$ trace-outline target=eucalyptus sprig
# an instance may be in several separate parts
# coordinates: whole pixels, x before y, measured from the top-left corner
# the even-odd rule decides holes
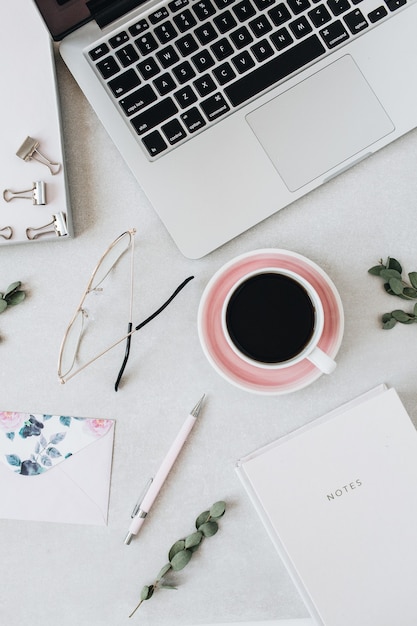
[[[218,532],[218,525],[217,520],[224,515],[226,509],[226,505],[224,501],[219,501],[212,505],[210,509],[200,514],[195,521],[196,530],[186,537],[175,542],[170,549],[168,555],[168,562],[159,572],[153,584],[144,586],[141,591],[140,600],[138,604],[129,616],[132,617],[144,600],[150,599],[158,588],[172,589],[176,589],[176,587],[163,581],[164,577],[171,571],[178,571],[184,568],[190,561],[194,553],[199,547],[204,539],[212,536]]]
[[[0,293],[0,313],[4,312],[8,306],[13,306],[18,304],[24,300],[26,295],[24,291],[20,289],[22,282],[18,281],[11,284],[4,293]]]
[[[408,273],[409,282],[403,279],[402,273],[403,271],[402,267],[398,260],[388,257],[385,264],[381,259],[379,265],[371,267],[368,272],[373,275],[380,276],[384,281],[384,288],[387,293],[405,300],[417,300],[417,272],[415,271]],[[382,325],[383,329],[391,329],[399,322],[405,324],[417,323],[417,302],[413,308],[413,312],[406,312],[401,309],[396,309],[382,315]]]

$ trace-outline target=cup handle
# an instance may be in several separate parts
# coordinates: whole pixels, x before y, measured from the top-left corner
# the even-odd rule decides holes
[[[312,363],[325,374],[329,374],[333,372],[337,365],[335,361],[319,348],[316,346],[311,353],[307,354],[307,359]]]

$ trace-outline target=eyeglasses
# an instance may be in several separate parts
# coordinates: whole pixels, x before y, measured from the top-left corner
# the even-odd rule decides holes
[[[65,383],[109,351],[121,343],[126,342],[125,351],[123,362],[115,382],[115,390],[117,391],[130,354],[131,336],[161,313],[194,276],[188,277],[179,285],[168,299],[153,313],[138,325],[133,328],[133,285],[134,263],[134,240],[135,230],[131,229],[123,233],[109,246],[100,259],[93,272],[76,310],[65,332],[60,348],[58,364],[58,376],[61,383]],[[74,369],[84,329],[84,324],[87,314],[84,304],[89,294],[100,291],[102,284],[121,258],[130,249],[131,253],[130,262],[130,284],[129,319],[127,333],[121,338],[79,367]]]

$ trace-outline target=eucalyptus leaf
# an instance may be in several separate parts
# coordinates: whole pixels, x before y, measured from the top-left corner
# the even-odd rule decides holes
[[[193,553],[189,550],[185,549],[175,554],[171,561],[172,568],[174,571],[178,571],[182,569],[187,565],[191,558]]]
[[[6,298],[8,305],[12,306],[16,305],[20,303],[24,300],[26,296],[25,292],[21,291],[16,291],[14,292],[8,296],[6,296]]]
[[[205,511],[199,515],[196,520],[195,525],[197,529],[204,523],[208,521],[210,517],[210,513],[209,511]]]
[[[386,266],[388,267],[386,268],[397,270],[401,275],[402,271],[402,267],[400,263],[399,263],[397,259],[388,257]]]
[[[380,276],[381,272],[385,269],[385,266],[381,264],[380,264],[370,268],[368,271],[369,274],[373,275]]]
[[[404,286],[403,281],[399,279],[394,277],[389,279],[389,285],[395,295],[398,295],[403,293]]]
[[[185,541],[186,540],[182,539],[174,543],[172,547],[170,548],[168,556],[169,561],[171,561],[174,556],[179,552],[185,549]]]
[[[3,299],[0,299],[0,313],[4,312],[6,309],[8,305],[7,301]]]
[[[384,322],[382,327],[386,330],[391,329],[396,325],[397,321],[393,318],[391,317],[390,319]]]
[[[185,542],[185,548],[188,549],[198,546],[200,544],[203,537],[203,533],[201,531],[197,531],[186,537]]]
[[[409,299],[417,299],[417,289],[410,287],[404,287],[402,294],[405,296]]]
[[[395,310],[391,312],[392,317],[396,320],[400,322],[405,323],[411,318],[408,314],[401,310]]]
[[[382,278],[388,281],[392,278],[396,278],[402,281],[402,277],[401,273],[396,270],[392,269],[383,269],[380,273],[381,278]]]
[[[210,509],[210,514],[211,518],[219,518],[223,516],[225,512],[226,508],[226,503],[223,501],[219,501],[212,505]]]
[[[10,284],[3,296],[3,297],[7,298],[6,297],[11,294],[15,291],[21,286],[21,282],[19,281],[13,282],[15,283]]]
[[[167,573],[172,568],[171,563],[167,563],[163,568],[162,567],[156,578],[156,581],[159,582]]]
[[[413,287],[417,289],[417,272],[410,272],[408,275],[410,282]]]
[[[204,535],[206,537],[210,537],[217,533],[218,529],[218,525],[216,521],[208,521],[200,526],[199,529]]]
[[[142,589],[141,592],[140,597],[142,601],[150,599],[152,597],[154,590],[154,585],[150,585],[150,586],[145,585]]]

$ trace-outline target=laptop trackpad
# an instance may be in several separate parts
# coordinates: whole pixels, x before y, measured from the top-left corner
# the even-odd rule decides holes
[[[290,190],[294,191],[355,155],[392,131],[394,125],[351,56],[346,55],[249,114],[246,119],[269,157]]]

